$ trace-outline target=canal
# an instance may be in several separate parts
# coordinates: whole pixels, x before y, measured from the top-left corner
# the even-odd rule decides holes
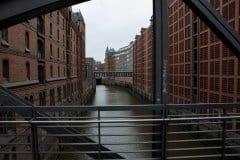
[[[143,133],[152,132],[152,128],[147,126],[141,127],[136,127],[135,124],[125,123],[119,123],[117,128],[115,125],[117,124],[102,124],[100,131],[102,136],[100,140],[103,145],[112,151],[117,152],[126,159],[136,159],[147,158],[151,157],[151,152],[141,152],[144,150],[151,150],[151,144],[138,144],[138,142],[145,141],[151,141],[152,137],[151,135],[141,135],[139,136],[135,134]],[[127,89],[113,86],[97,85],[96,88],[96,93],[91,101],[88,105],[98,106],[111,105],[124,105],[128,105],[147,104],[147,102],[143,100],[133,96]],[[147,112],[135,111],[107,111],[105,112],[100,112],[101,120],[112,119],[112,117],[116,118],[121,119],[121,117],[133,117],[143,115],[152,114]],[[96,126],[96,124],[90,124],[87,128],[80,131],[84,134],[92,135],[88,138],[90,138],[96,142],[99,142],[99,137],[93,135],[97,135],[99,131]],[[65,159],[78,160],[92,160],[92,158],[86,155],[68,155],[68,157],[63,156],[59,159],[63,160]],[[83,114],[86,118],[93,119],[97,119],[99,112],[87,112]],[[129,153],[134,152],[136,153]]]
[[[101,135],[114,135],[112,136],[106,136],[101,137],[101,143],[106,144],[114,144],[118,143],[123,145],[103,145],[105,146],[113,151],[121,152],[120,153],[121,156],[128,159],[131,158],[138,159],[151,157],[151,153],[147,152],[135,153],[127,153],[130,152],[137,152],[143,150],[151,150],[151,145],[147,144],[143,145],[135,144],[130,144],[136,142],[147,141],[147,140],[151,141],[151,136],[136,136],[131,134],[136,134],[144,132],[151,132],[151,127],[135,127],[137,126],[129,127],[108,127],[117,124],[104,124],[104,126],[101,130]],[[127,89],[119,87],[102,85],[97,85],[96,89],[96,93],[94,97],[89,105],[99,106],[110,105],[121,105],[128,105],[147,104],[147,102],[143,100],[132,95]],[[143,113],[139,111],[109,111],[105,112],[101,112],[102,119],[111,119],[111,117],[131,117],[148,114],[147,113]],[[86,132],[91,133],[95,133],[98,131],[95,129],[91,129]],[[91,117],[96,117],[98,113],[96,112],[90,114]],[[122,124],[117,125],[131,126],[134,124],[127,123]],[[123,136],[113,136],[115,135],[125,135]],[[94,139],[97,141],[97,138]],[[126,136],[130,135],[132,136]]]
[[[125,124],[118,123],[116,128],[116,124],[110,123],[106,124],[102,124],[99,131],[97,127],[97,124],[89,124],[85,129],[81,130],[81,133],[86,135],[97,143],[100,141],[103,146],[118,154],[126,159],[137,159],[150,158],[152,153],[151,154],[152,144],[150,143],[145,143],[139,144],[138,142],[152,142],[152,134],[142,135],[140,134],[145,133],[152,133],[152,127],[148,126],[141,126],[129,123],[123,123]],[[97,85],[96,89],[96,93],[89,105],[97,106],[114,105],[118,108],[118,105],[128,105],[147,104],[147,102],[140,99],[134,96],[129,92],[126,89],[112,86],[101,85]],[[103,111],[99,113],[97,112],[87,112],[82,115],[88,120],[94,120],[98,119],[98,114],[102,118],[99,120],[108,120],[114,118],[131,117],[151,115],[151,113],[137,111]],[[210,155],[215,153],[215,151],[202,150],[204,151],[192,151],[190,152],[186,151],[184,152],[178,151],[167,153],[167,156],[184,156],[201,155],[208,154]],[[181,143],[179,147],[177,144],[167,144],[168,149],[181,148],[204,147],[204,144],[198,142],[190,143]],[[86,155],[68,155],[58,158],[61,160],[92,160],[92,158]],[[181,139],[181,140],[194,138],[187,134],[184,135],[179,135],[175,137],[167,136],[167,140]],[[174,132],[179,131],[185,131],[185,128],[176,126],[174,127],[168,128],[168,131]],[[202,158],[205,160],[217,160],[217,158]],[[99,132],[103,136],[98,137]]]
[[[97,106],[110,105],[133,105],[142,104],[146,104],[147,102],[135,97],[124,88],[116,87],[114,86],[98,85],[96,87],[96,93],[94,97],[90,103],[88,104],[91,105]]]

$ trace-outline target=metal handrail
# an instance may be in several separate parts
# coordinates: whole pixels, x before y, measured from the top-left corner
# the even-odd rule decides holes
[[[56,155],[82,155],[86,154],[90,155],[95,159],[108,159],[104,155],[111,155],[111,159],[151,159],[164,158],[159,156],[152,157],[151,155],[158,153],[165,152],[165,159],[192,159],[217,158],[224,159],[224,157],[231,158],[238,158],[240,151],[240,128],[228,128],[228,126],[240,122],[240,113],[235,112],[240,106],[239,102],[234,104],[211,104],[167,105],[149,105],[105,106],[100,106],[38,107],[0,107],[0,112],[13,112],[26,111],[28,113],[35,113],[35,118],[31,118],[29,114],[18,115],[22,119],[0,120],[0,126],[10,127],[14,125],[18,128],[28,128],[27,132],[9,134],[9,135],[0,134],[0,138],[15,137],[19,137],[18,140],[22,138],[30,136],[33,134],[40,139],[51,139],[51,141],[39,141],[39,143],[13,140],[11,143],[3,142],[1,144],[10,148],[16,146],[20,147],[31,146],[35,143],[36,153],[28,152],[19,150],[14,153],[19,154],[37,154],[41,155],[40,157],[51,154]],[[153,137],[162,137],[162,131],[153,129],[166,126],[166,132],[163,137],[166,139],[166,147],[163,151],[161,147],[156,148],[151,146],[160,146],[163,142],[161,138],[156,139]],[[72,147],[79,150],[47,150],[47,148],[56,148],[61,146],[65,148]],[[50,133],[40,134],[37,132],[31,133],[32,125],[39,130],[45,130]],[[15,152],[9,151],[0,151],[0,159],[2,154],[12,154]],[[147,155],[136,158],[129,156],[136,154],[141,155],[143,152]],[[126,149],[130,146],[145,146],[145,148]],[[139,115],[129,115],[130,111],[140,113]],[[163,117],[161,113],[166,110],[167,115]],[[127,114],[118,115],[119,111]],[[142,130],[141,127],[148,128],[147,130]],[[186,144],[194,144],[192,147]],[[131,129],[136,127],[136,131]],[[61,140],[58,143],[57,139]],[[159,114],[152,114],[157,112]],[[87,132],[91,130],[94,132]]]

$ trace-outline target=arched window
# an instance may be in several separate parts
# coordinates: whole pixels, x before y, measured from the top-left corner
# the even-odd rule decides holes
[[[42,17],[38,17],[37,20],[37,29],[38,33],[44,34],[44,22]]]
[[[29,102],[33,104],[34,102],[32,94],[29,99]]]
[[[3,41],[8,42],[8,29],[5,29],[1,30],[1,36],[2,40],[5,40]]]
[[[29,100],[27,96],[24,97],[24,98],[27,102]]]
[[[43,91],[39,93],[39,105],[41,106],[45,106],[46,105],[45,92],[46,91]]]
[[[38,77],[39,83],[44,84],[45,82],[45,76],[44,67],[41,65],[39,65],[38,68]]]
[[[37,41],[37,45],[38,51],[37,49],[38,58],[40,59],[44,59],[45,57],[44,50],[44,46],[43,41],[39,40]]]
[[[29,40],[29,32],[25,32],[25,48],[29,50],[29,45],[30,47]]]

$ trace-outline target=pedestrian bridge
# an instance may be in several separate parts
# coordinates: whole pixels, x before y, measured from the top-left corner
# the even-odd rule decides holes
[[[0,159],[32,159],[36,160],[49,158],[58,159],[63,155],[67,156],[76,155],[86,155],[94,159],[116,159],[157,160],[161,159],[165,160],[208,159],[240,159],[240,126],[239,103],[231,104],[203,104],[175,105],[167,104],[167,98],[168,90],[167,86],[168,76],[168,47],[167,4],[168,0],[154,0],[154,12],[153,16],[154,30],[154,50],[153,59],[154,81],[154,97],[155,105],[123,106],[99,106],[87,107],[83,106],[69,107],[32,107],[29,103],[10,93],[5,89],[1,87],[0,96],[0,111],[1,115],[0,128]],[[19,23],[36,16],[77,3],[84,2],[84,0],[51,0],[41,1],[23,0],[0,1],[0,29]],[[212,8],[206,0],[183,0],[183,2],[191,8],[195,14],[199,16],[212,30],[233,52],[240,59],[240,39],[239,35],[219,14],[216,10]],[[113,112],[124,112],[129,110],[141,113],[141,116],[122,117],[114,116]],[[151,127],[147,132],[140,129],[136,132],[129,132],[124,128],[139,127],[142,126]],[[104,132],[105,127],[117,131],[122,129],[122,132],[111,134]],[[126,141],[108,141],[113,137],[125,137]],[[97,113],[95,117],[82,116],[89,112],[93,112]],[[136,137],[136,141],[127,141],[128,136],[132,136]],[[135,145],[137,149],[131,150],[126,147],[131,145]],[[94,128],[95,132],[90,134],[86,131],[90,128]],[[109,116],[103,117],[101,112],[108,112]],[[145,156],[137,157],[138,153],[146,153]],[[147,147],[138,147],[143,144]]]
[[[38,107],[26,106],[29,104],[1,87],[1,97],[6,96],[4,103],[10,105],[1,107],[0,110],[1,115],[16,115],[11,117],[1,116],[0,126],[2,127],[0,137],[0,159],[6,160],[7,157],[18,157],[18,159],[29,159],[40,160],[49,157],[77,157],[86,156],[92,159],[123,159],[148,160],[167,159],[171,160],[202,159],[240,159],[240,113],[234,112],[240,109],[240,103],[230,104],[210,104],[158,105],[135,105],[113,106],[74,106]],[[128,112],[130,111],[137,112],[138,116],[117,116],[119,112]],[[135,137],[130,140],[129,137]],[[142,127],[148,128],[143,130]]]
[[[105,78],[120,77],[133,77],[133,72],[94,72],[94,78]]]

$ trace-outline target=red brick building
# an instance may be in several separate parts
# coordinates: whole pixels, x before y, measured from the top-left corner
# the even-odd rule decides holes
[[[169,7],[169,70],[170,68],[169,77],[169,97],[170,103],[215,103],[220,102],[224,103],[229,102],[240,102],[240,62],[209,29],[201,20],[199,20],[181,0],[174,0]],[[240,31],[240,2],[237,0],[210,0],[210,2],[237,31]]]
[[[133,88],[134,92],[136,92],[151,101],[152,101],[152,95],[153,91],[152,84],[152,52],[153,30],[152,23],[147,29],[143,28],[141,30],[141,34],[136,36],[133,47],[134,63],[134,69]]]
[[[0,43],[0,81],[1,85],[8,88],[13,92],[31,102],[35,105],[59,105],[70,102],[79,102],[81,94],[79,93],[84,93],[82,83],[85,79],[84,75],[85,63],[85,27],[84,20],[80,13],[75,13],[73,14],[70,8],[66,8],[66,9],[55,11],[24,22],[1,31]]]

